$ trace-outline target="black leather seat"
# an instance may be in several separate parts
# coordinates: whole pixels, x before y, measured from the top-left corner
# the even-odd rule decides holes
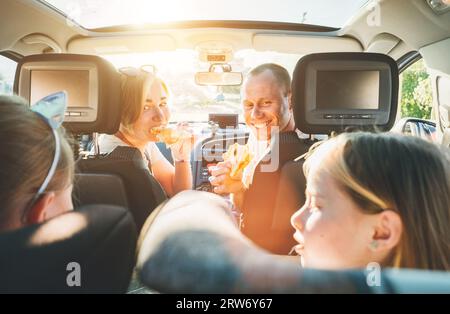
[[[138,232],[147,218],[154,209],[167,198],[166,194],[160,184],[151,174],[138,149],[129,147],[118,147],[112,152],[104,156],[93,156],[86,159],[79,159],[77,162],[77,175],[83,178],[76,187],[78,191],[76,200],[80,205],[96,203],[119,205],[126,204],[130,211],[135,221]]]
[[[278,141],[274,144],[279,146],[278,167],[270,172],[262,170],[265,163],[263,159],[257,166],[253,178],[253,182],[250,187],[245,193],[243,206],[242,210],[244,215],[244,224],[242,229],[243,233],[259,246],[275,254],[288,254],[290,250],[295,244],[292,235],[294,231],[290,224],[290,216],[295,212],[296,208],[276,206],[282,200],[286,200],[290,198],[290,192],[286,190],[282,181],[283,171],[286,164],[308,151],[312,141],[299,138],[296,132],[285,132],[280,134]],[[300,179],[304,181],[303,172],[296,173]]]
[[[95,204],[97,203],[121,206],[128,209],[129,203],[126,190],[123,181],[119,176],[111,174],[95,173],[75,173],[75,182],[72,197],[75,208],[81,206],[81,202],[88,204]],[[98,186],[102,186],[102,190],[98,190]],[[91,191],[96,191],[99,192],[95,194]]]
[[[125,293],[128,287],[135,262],[135,250],[137,234],[133,219],[126,209],[114,206],[100,205],[96,206],[87,206],[59,216],[46,222],[9,232],[0,233],[0,246],[2,250],[0,257],[0,293]],[[70,287],[67,283],[68,276],[75,268],[70,267],[69,263],[78,263],[80,272],[80,286]]]

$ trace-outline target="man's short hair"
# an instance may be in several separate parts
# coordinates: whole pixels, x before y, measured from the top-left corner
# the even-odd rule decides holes
[[[291,90],[291,78],[289,72],[283,67],[277,64],[273,63],[266,63],[258,66],[254,68],[248,73],[248,77],[256,76],[268,70],[269,71],[273,74],[276,80],[280,85],[280,86],[284,88],[286,94],[288,94]]]

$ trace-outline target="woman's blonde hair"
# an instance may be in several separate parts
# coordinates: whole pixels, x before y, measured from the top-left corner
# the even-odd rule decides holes
[[[403,231],[400,242],[384,265],[389,267],[412,268],[435,270],[450,270],[450,161],[448,151],[442,151],[435,145],[418,138],[392,134],[376,134],[359,132],[342,134],[317,146],[307,158],[304,164],[304,170],[306,177],[311,168],[315,166],[331,175],[337,184],[346,192],[362,211],[368,214],[375,214],[385,210],[392,210],[400,215],[403,225]]]
[[[25,100],[16,96],[0,96],[0,143],[1,147],[0,154],[0,201],[1,205],[0,214],[0,230],[9,223],[14,211],[20,206],[28,203],[37,192],[44,180],[50,168],[55,152],[55,139],[49,125],[40,117],[29,108]],[[74,163],[72,150],[64,131],[61,127],[58,131],[60,136],[61,154],[54,177],[50,182],[45,192],[62,190],[67,187],[73,182],[74,170]]]
[[[167,86],[163,80],[153,75],[153,74],[142,71],[137,76],[122,75],[121,94],[122,109],[123,111],[121,121],[122,126],[131,131],[131,126],[138,120],[143,110],[148,91],[155,81],[159,81],[167,95],[169,95],[169,91]]]

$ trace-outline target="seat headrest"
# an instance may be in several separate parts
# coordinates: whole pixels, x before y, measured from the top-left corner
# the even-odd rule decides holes
[[[59,216],[46,222],[9,232],[0,233],[0,246],[4,253],[0,255],[0,293],[125,293],[128,287],[134,265],[136,240],[137,236],[133,219],[127,210],[121,207],[102,205],[91,205]],[[80,286],[69,286],[68,282],[77,282],[78,278]],[[75,277],[74,271],[78,271],[79,278]]]
[[[65,118],[64,126],[73,133],[78,134],[98,132],[103,133],[114,134],[119,128],[122,111],[121,107],[121,90],[120,75],[113,65],[101,57],[90,55],[66,54],[42,54],[22,57],[17,67],[14,88],[15,93],[27,99],[31,104],[52,93],[63,90],[68,93],[68,106]]]
[[[299,60],[294,70],[292,84],[292,98],[294,117],[296,125],[302,132],[309,134],[328,134],[334,131],[341,132],[350,128],[364,130],[389,130],[394,124],[397,110],[399,77],[397,63],[387,55],[372,53],[351,53],[322,53],[306,55]]]

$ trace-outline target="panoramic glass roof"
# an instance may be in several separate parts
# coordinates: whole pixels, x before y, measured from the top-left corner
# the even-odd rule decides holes
[[[161,23],[182,21],[205,20],[262,21],[319,25],[337,28],[341,28],[368,0],[162,0],[71,0],[36,0],[46,4],[61,12],[71,20],[88,29],[133,24]]]

